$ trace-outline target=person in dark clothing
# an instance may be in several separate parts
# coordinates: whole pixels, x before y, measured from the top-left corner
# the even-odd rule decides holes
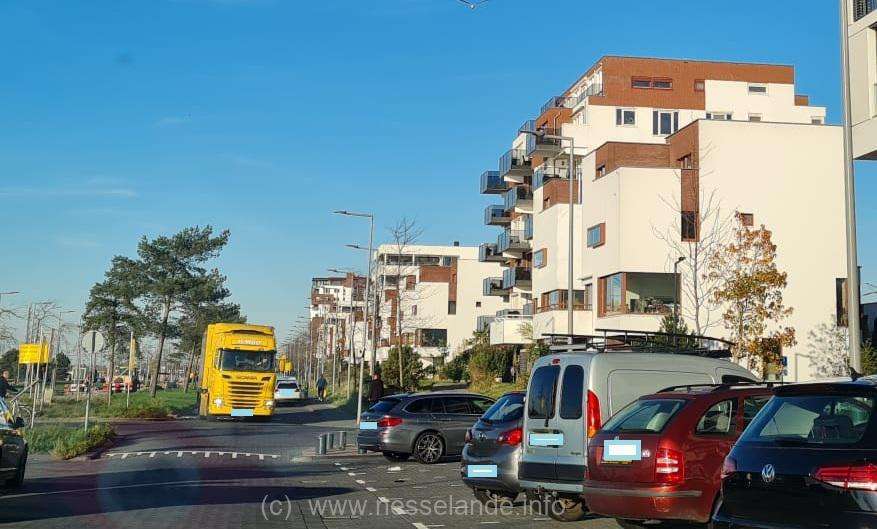
[[[15,389],[9,381],[10,374],[8,370],[4,370],[0,376],[0,398],[6,398],[9,391],[14,391]]]
[[[384,389],[383,383],[379,373],[373,373],[372,380],[370,386],[368,398],[370,404],[375,403],[383,397]]]
[[[320,402],[324,401],[326,397],[326,389],[328,384],[322,373],[321,373],[316,385]]]

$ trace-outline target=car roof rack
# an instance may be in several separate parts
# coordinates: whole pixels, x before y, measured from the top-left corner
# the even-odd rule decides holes
[[[691,355],[712,358],[730,358],[735,343],[719,338],[697,335],[692,335],[647,331],[608,329],[596,329],[595,331],[602,334],[585,335],[573,334],[543,334],[552,352],[590,352],[594,353],[617,352],[642,352]]]
[[[654,393],[674,392],[683,389],[687,391],[698,388],[713,388],[712,392],[721,391],[738,387],[757,387],[764,386],[769,389],[778,386],[788,384],[787,382],[773,381],[754,381],[750,382],[742,381],[737,382],[685,384],[666,387]]]

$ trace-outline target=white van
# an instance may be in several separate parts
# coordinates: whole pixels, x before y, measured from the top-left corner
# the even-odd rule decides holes
[[[587,512],[580,496],[586,469],[588,439],[594,436],[604,422],[616,412],[639,397],[673,385],[729,383],[759,380],[751,372],[727,359],[730,355],[729,342],[709,338],[686,338],[685,347],[654,347],[655,339],[667,341],[666,334],[617,331],[616,334],[599,337],[581,337],[583,343],[551,347],[552,354],[539,358],[534,365],[528,384],[523,433],[523,449],[519,469],[520,484],[530,495],[550,500],[549,513],[556,520],[571,521],[579,519]]]

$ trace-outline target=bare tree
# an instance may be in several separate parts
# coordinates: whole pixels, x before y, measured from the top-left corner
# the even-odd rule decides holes
[[[390,255],[394,257],[395,274],[394,289],[395,299],[391,301],[392,318],[395,324],[396,344],[399,357],[399,379],[400,387],[403,386],[403,368],[402,349],[403,327],[403,291],[400,285],[405,282],[405,296],[408,296],[408,285],[407,274],[403,274],[406,265],[414,266],[414,259],[408,251],[409,247],[415,244],[424,232],[418,225],[415,219],[410,219],[404,216],[396,224],[388,229],[392,240]],[[408,257],[412,259],[410,263],[403,262]]]

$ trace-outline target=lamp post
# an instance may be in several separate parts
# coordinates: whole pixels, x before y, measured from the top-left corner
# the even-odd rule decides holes
[[[860,302],[860,292],[857,250],[857,236],[855,194],[855,178],[853,161],[852,124],[850,88],[849,40],[848,30],[849,18],[848,6],[849,0],[840,0],[841,48],[841,60],[842,82],[844,158],[846,233],[847,281],[847,319],[850,353],[850,367],[858,372],[862,372],[861,355]]]
[[[372,251],[374,240],[374,215],[370,213],[362,213],[352,212],[345,210],[338,210],[333,213],[340,215],[367,218],[370,224],[369,247],[368,245],[367,262],[366,291],[365,301],[364,320],[367,329],[368,323],[368,301],[370,297],[371,289],[372,261]],[[357,424],[359,424],[362,411],[363,383],[363,376],[365,352],[367,340],[364,340],[363,345],[362,359],[360,364],[358,390],[357,415]],[[370,361],[370,373],[374,374],[375,350],[373,346]],[[372,342],[377,338],[373,335]]]
[[[679,313],[678,313],[680,293],[679,292],[679,286],[678,265],[687,259],[683,256],[680,256],[674,263],[673,267],[674,273],[675,288],[674,289],[674,300],[673,313],[674,325],[677,328],[673,330],[678,330],[678,323]]]
[[[542,130],[534,130],[522,129],[518,132],[535,136],[537,138],[542,138],[561,142],[566,141],[570,144],[568,181],[569,181],[568,194],[569,192],[568,203],[569,224],[568,229],[569,242],[568,249],[568,284],[567,295],[568,343],[573,344],[574,306],[574,290],[573,286],[574,264],[573,254],[574,250],[574,207],[575,199],[574,195],[575,189],[574,183],[575,169],[575,138],[567,136],[549,134]]]

